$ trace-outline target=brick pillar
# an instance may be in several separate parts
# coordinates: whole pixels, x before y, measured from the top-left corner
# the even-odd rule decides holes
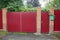
[[[36,20],[36,24],[37,32],[34,34],[39,35],[41,34],[41,8],[39,7],[37,7],[37,13]]]
[[[54,31],[54,21],[49,20],[49,32],[51,35]],[[49,15],[54,15],[54,7],[52,6],[50,6],[50,10],[49,13],[50,11]]]
[[[6,30],[7,26],[7,17],[6,19],[7,13],[7,8],[3,8],[2,11],[2,19],[3,27],[3,31],[7,31],[7,28]]]

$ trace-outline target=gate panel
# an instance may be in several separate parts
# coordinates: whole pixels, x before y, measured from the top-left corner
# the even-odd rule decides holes
[[[41,17],[42,17],[41,20],[41,32],[44,33],[48,33],[49,31],[49,17],[48,12],[42,12]]]
[[[3,29],[2,24],[2,11],[0,11],[0,29]]]
[[[26,12],[22,13],[22,32],[36,32],[36,13],[34,12]]]
[[[54,31],[60,31],[60,10],[55,10],[54,13],[55,11],[55,15],[54,26]]]
[[[8,32],[20,32],[20,13],[18,12],[8,12],[7,15],[7,28]]]

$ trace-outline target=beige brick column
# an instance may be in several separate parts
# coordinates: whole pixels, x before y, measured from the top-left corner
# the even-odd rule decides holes
[[[37,32],[34,34],[39,35],[41,34],[41,8],[39,7],[37,7],[37,13],[36,20],[36,24]]]
[[[3,8],[2,11],[2,19],[3,27],[3,31],[7,31],[7,17],[6,19],[7,13],[7,8]]]
[[[54,31],[54,21],[49,20],[49,32],[51,35]],[[49,15],[54,15],[54,7],[52,6],[50,6],[50,10],[49,13],[50,11]]]

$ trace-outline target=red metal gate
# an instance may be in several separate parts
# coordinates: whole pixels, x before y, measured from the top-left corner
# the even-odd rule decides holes
[[[36,13],[34,12],[8,12],[7,15],[7,28],[8,32],[36,32]]]
[[[4,28],[2,26],[2,11],[0,11],[0,29]]]
[[[60,10],[55,10],[55,13],[54,11],[55,15],[54,26],[54,31],[60,31]]]
[[[20,32],[20,13],[18,12],[8,12],[7,15],[7,28],[8,32]]]
[[[49,31],[49,17],[48,12],[42,12],[41,17],[42,17],[41,20],[42,20],[41,23],[41,32],[44,33],[48,33]]]
[[[24,12],[26,13],[22,13],[22,32],[36,32],[36,12]]]

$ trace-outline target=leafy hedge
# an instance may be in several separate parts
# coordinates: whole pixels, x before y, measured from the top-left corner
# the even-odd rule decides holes
[[[18,8],[10,9],[12,8],[9,9],[8,7],[8,11],[20,12],[36,12],[37,11],[36,8],[23,8],[17,9]]]

